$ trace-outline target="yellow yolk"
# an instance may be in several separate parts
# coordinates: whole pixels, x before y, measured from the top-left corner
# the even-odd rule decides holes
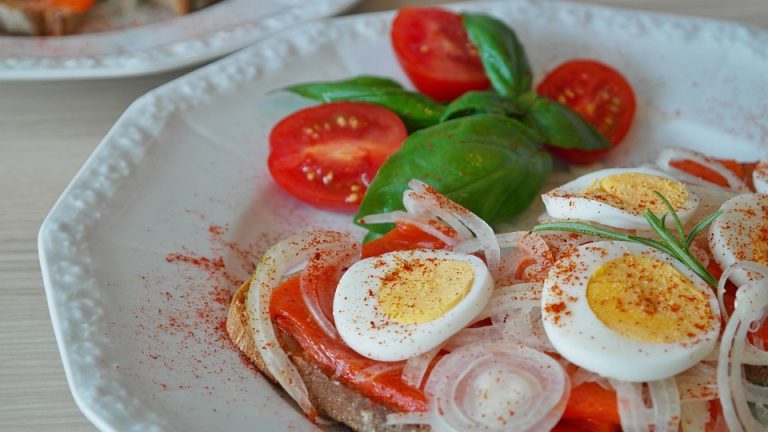
[[[597,317],[608,327],[626,337],[644,342],[659,343],[671,343],[683,341],[705,332],[709,327],[713,318],[707,297],[684,275],[671,265],[657,259],[628,254],[623,257],[611,260],[600,266],[593,274],[587,287],[587,299],[590,307]]]
[[[443,315],[456,305],[469,293],[474,281],[474,274],[471,266],[468,262],[457,260],[433,259],[419,259],[402,263],[382,279],[382,284],[378,296],[378,303],[383,313],[390,319],[403,324],[414,324],[428,322]]]
[[[663,203],[653,191],[658,191],[668,200],[675,210],[682,208],[688,199],[688,193],[683,184],[666,178],[642,173],[623,173],[607,176],[596,182],[584,192],[584,197],[602,202],[636,215],[642,215],[646,210],[650,210],[655,214],[660,214],[668,211]]]

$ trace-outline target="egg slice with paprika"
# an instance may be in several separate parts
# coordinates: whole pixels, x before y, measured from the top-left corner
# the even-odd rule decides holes
[[[715,260],[722,269],[726,269],[738,261],[751,261],[768,266],[768,194],[743,194],[730,199],[723,204],[720,209],[722,213],[711,225],[709,231],[709,245]],[[729,279],[739,286],[751,281],[763,277],[747,270],[740,269],[732,272]]]
[[[489,301],[493,288],[493,280],[484,262],[472,255],[440,250],[412,250],[392,252],[362,260],[349,267],[340,280],[334,297],[333,314],[338,333],[349,347],[363,356],[380,361],[395,361],[404,360],[429,351],[472,322]]]
[[[654,191],[661,193],[670,203],[683,223],[692,217],[699,203],[698,197],[691,193],[687,186],[667,174],[649,168],[616,168],[597,171],[580,177],[542,195],[547,212],[552,218],[591,221],[616,228],[629,229],[649,229],[644,214],[648,209],[658,216],[668,211]],[[668,218],[667,222],[672,224],[672,218]]]
[[[557,351],[572,363],[603,376],[625,381],[644,382],[668,378],[691,367],[709,354],[716,346],[720,328],[718,303],[709,286],[682,263],[652,248],[632,243],[605,241],[580,246],[573,254],[554,264],[544,283],[542,295],[542,316],[546,334]]]

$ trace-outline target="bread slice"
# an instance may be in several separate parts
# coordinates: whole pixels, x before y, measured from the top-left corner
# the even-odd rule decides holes
[[[59,36],[73,33],[80,25],[90,11],[74,11],[62,8],[56,8],[44,7],[36,3],[30,3],[24,0],[0,0],[0,32],[25,35]]]
[[[355,431],[363,432],[384,431],[426,431],[430,428],[393,426],[385,423],[387,414],[394,412],[387,407],[375,402],[327,375],[303,355],[302,351],[296,342],[287,335],[276,329],[280,345],[287,353],[303,379],[313,404],[322,415],[346,425]],[[251,283],[247,282],[238,289],[233,298],[226,322],[227,332],[234,343],[258,368],[266,377],[276,384],[275,378],[268,370],[255,345],[250,328],[246,302]]]
[[[152,0],[153,3],[160,5],[178,15],[186,14],[202,8],[217,2],[218,0]]]

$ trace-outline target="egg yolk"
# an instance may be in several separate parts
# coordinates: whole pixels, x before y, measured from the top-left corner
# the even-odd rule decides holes
[[[628,254],[622,257],[607,261],[594,272],[587,286],[587,301],[594,314],[607,326],[627,338],[650,343],[669,343],[680,342],[705,332],[710,326],[713,318],[708,298],[684,275],[671,265],[658,259],[637,255]]]
[[[612,206],[636,215],[642,215],[646,210],[650,210],[655,214],[660,214],[667,211],[666,207],[653,191],[658,191],[668,200],[675,210],[682,208],[688,200],[688,193],[683,184],[666,178],[642,173],[623,173],[607,176],[597,181],[585,191],[584,197],[605,203]]]
[[[403,324],[414,324],[427,322],[442,316],[461,301],[469,293],[474,281],[474,273],[471,265],[465,261],[437,259],[419,259],[399,263],[397,267],[384,276],[378,295],[378,303],[382,312],[390,319]]]
[[[764,265],[768,265],[768,224],[763,224],[754,231],[752,237],[752,244],[753,260]]]

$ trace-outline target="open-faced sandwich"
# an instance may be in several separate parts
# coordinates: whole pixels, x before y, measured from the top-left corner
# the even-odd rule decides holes
[[[75,33],[94,8],[101,3],[112,3],[126,13],[130,12],[140,0],[0,0],[0,32],[23,35],[46,35],[55,36]],[[191,12],[214,3],[219,0],[146,0],[157,4],[179,15]]]
[[[513,31],[494,18],[475,14],[458,15],[439,9],[404,9],[395,17],[392,34],[394,52],[420,93],[409,91],[388,78],[363,76],[337,82],[298,84],[286,90],[327,103],[294,112],[272,128],[268,166],[277,184],[296,197],[322,209],[358,211],[354,221],[370,231],[364,242],[349,234],[335,231],[301,232],[275,245],[262,257],[252,278],[234,294],[226,326],[233,342],[313,420],[332,419],[357,430],[678,432],[682,431],[764,431],[768,426],[768,322],[768,160],[750,164],[712,158],[690,150],[669,148],[648,166],[593,170],[539,195],[552,167],[552,154],[575,164],[598,160],[623,140],[633,119],[635,100],[630,84],[618,71],[593,60],[570,61],[550,73],[533,92],[526,54]],[[522,231],[493,230],[520,213],[540,195],[546,211]]]

